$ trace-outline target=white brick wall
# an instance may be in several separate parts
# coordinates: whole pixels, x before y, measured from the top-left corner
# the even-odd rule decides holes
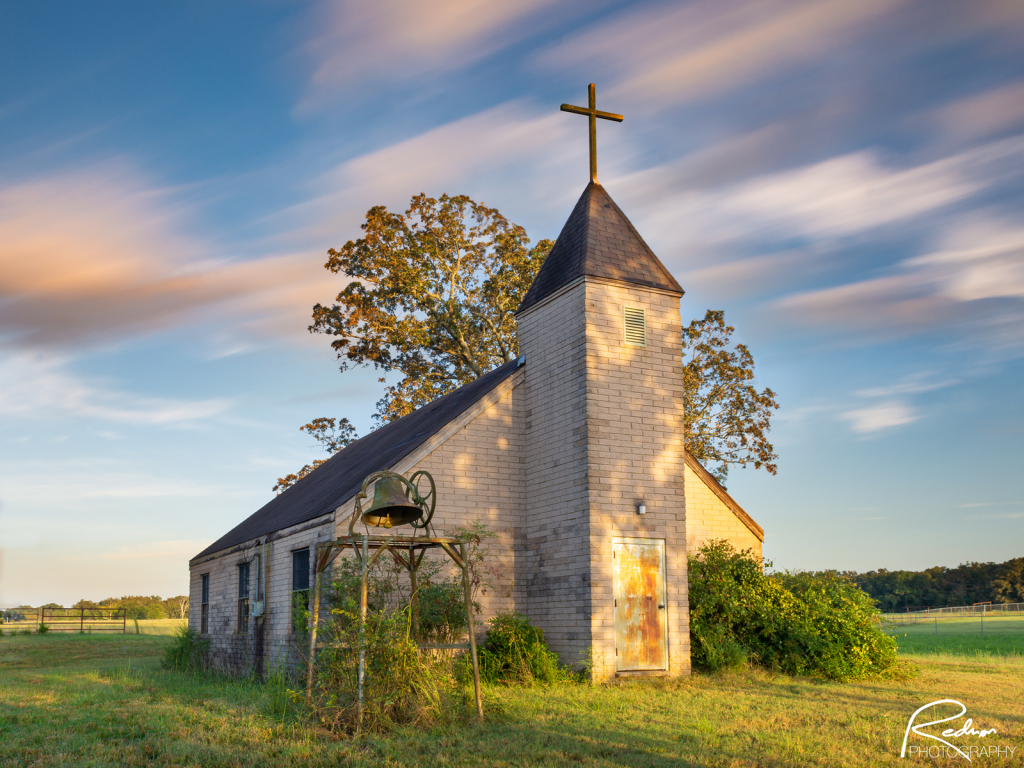
[[[710,539],[726,539],[739,551],[752,549],[760,561],[762,554],[762,542],[751,530],[696,474],[688,465],[686,470],[687,546],[687,551],[693,554]]]

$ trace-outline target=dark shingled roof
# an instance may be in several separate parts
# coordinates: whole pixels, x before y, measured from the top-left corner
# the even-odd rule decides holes
[[[585,189],[517,311],[518,314],[584,275],[604,278],[671,291],[683,295],[683,289],[647,245],[629,220],[599,183],[592,181]]]
[[[357,493],[366,477],[376,471],[390,468],[420,446],[447,424],[458,417],[512,374],[520,366],[520,360],[513,360],[485,374],[472,382],[361,438],[333,456],[324,464],[289,488],[197,555],[201,557],[247,541],[330,513]]]

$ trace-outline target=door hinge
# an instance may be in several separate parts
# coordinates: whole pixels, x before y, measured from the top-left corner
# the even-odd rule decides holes
[[[618,608],[617,607],[617,600],[614,600],[614,607]]]

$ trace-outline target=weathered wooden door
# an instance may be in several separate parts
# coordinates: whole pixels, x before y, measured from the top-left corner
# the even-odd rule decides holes
[[[615,621],[616,671],[667,670],[668,661],[667,614],[665,584],[665,542],[658,539],[613,538]]]

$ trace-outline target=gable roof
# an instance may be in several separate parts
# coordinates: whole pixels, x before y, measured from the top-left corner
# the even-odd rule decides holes
[[[201,557],[276,531],[328,514],[353,497],[360,489],[365,478],[375,471],[390,468],[419,447],[447,424],[457,418],[511,375],[521,365],[521,359],[508,362],[475,380],[403,417],[385,425],[349,445],[311,473],[283,492],[193,558]]]
[[[628,219],[600,183],[593,181],[586,187],[518,309],[517,315],[584,275],[598,277],[667,290],[682,295],[684,291],[642,238]]]

